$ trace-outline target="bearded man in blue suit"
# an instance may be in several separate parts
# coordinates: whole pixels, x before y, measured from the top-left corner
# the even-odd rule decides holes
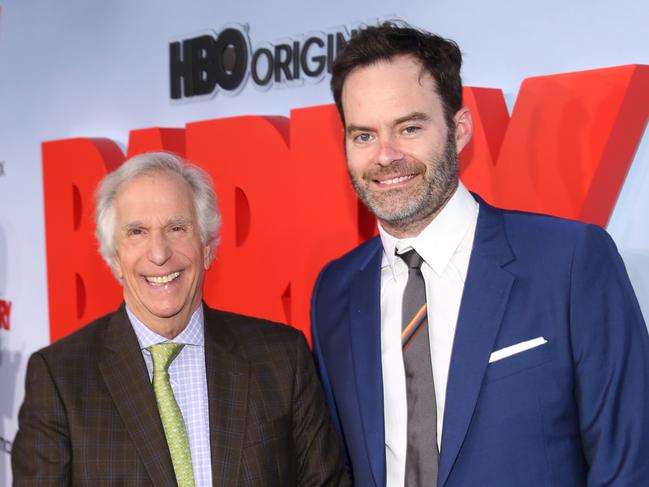
[[[497,209],[467,191],[458,179],[457,155],[472,139],[472,113],[462,105],[461,54],[455,43],[401,24],[388,23],[361,30],[348,44],[333,66],[332,91],[345,128],[344,142],[350,177],[359,197],[378,219],[380,235],[324,267],[317,282],[312,300],[312,332],[314,355],[355,486],[553,486],[649,486],[649,336],[621,258],[608,234],[599,227],[552,217]]]

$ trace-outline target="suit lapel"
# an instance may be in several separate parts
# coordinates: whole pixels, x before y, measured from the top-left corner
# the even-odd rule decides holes
[[[205,353],[208,390],[210,433],[212,471],[213,485],[237,485],[245,435],[250,375],[250,364],[246,359],[237,353],[236,342],[230,333],[224,317],[216,311],[205,306]]]
[[[164,432],[157,408],[152,387],[137,339],[123,305],[110,319],[104,338],[104,349],[99,360],[99,367],[107,388],[139,454],[153,484],[157,486],[176,486],[175,475]]]
[[[357,398],[362,421],[363,433],[374,480],[377,486],[385,485],[386,478],[384,419],[381,356],[380,271],[382,252],[379,238],[377,238],[375,247],[363,263],[351,286],[350,293],[349,319]]]
[[[503,226],[502,214],[480,201],[480,209],[469,267],[459,313],[450,366],[447,387],[438,485],[444,485],[456,459],[468,429],[475,407],[492,348],[504,314],[511,289],[516,278],[502,267],[512,261],[514,257],[507,241]]]

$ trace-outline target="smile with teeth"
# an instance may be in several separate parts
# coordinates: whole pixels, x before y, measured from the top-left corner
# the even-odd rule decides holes
[[[180,274],[178,271],[164,276],[151,276],[145,277],[146,281],[151,284],[156,285],[160,285],[168,283],[176,279]]]
[[[380,180],[376,180],[379,184],[384,185],[391,185],[400,183],[411,179],[415,177],[417,175],[413,174],[407,174],[409,175],[398,176],[390,179]]]

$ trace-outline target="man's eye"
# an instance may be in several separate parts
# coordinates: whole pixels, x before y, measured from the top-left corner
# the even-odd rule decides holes
[[[127,231],[127,235],[130,236],[137,236],[143,234],[143,230],[139,228],[132,228]]]
[[[354,140],[358,142],[364,143],[369,142],[373,139],[372,138],[371,134],[367,133],[360,133],[354,137]]]
[[[417,133],[417,132],[421,130],[421,128],[417,126],[407,126],[409,127],[405,127],[403,131],[406,135],[413,135]]]
[[[185,227],[181,226],[174,226],[171,228],[172,232],[183,232],[185,229]]]

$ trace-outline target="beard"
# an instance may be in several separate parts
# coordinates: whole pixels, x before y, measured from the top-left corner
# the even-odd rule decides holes
[[[384,166],[377,165],[363,174],[354,174],[349,172],[352,184],[359,198],[378,219],[394,228],[404,229],[423,221],[436,214],[451,197],[458,185],[458,158],[455,143],[454,131],[450,129],[442,153],[432,154],[430,160],[424,162],[408,158],[404,160],[396,161]],[[393,176],[415,174],[423,179],[419,184],[379,191],[372,189],[373,180]]]

